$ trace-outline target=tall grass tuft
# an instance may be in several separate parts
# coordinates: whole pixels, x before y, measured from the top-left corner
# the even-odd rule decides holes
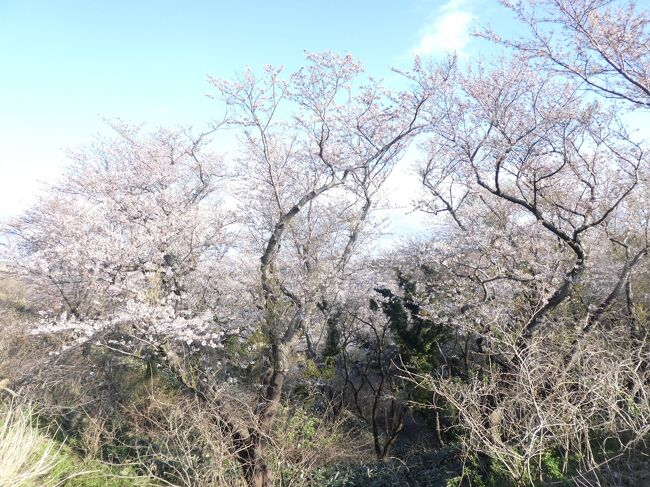
[[[32,421],[33,414],[30,406],[19,406],[13,402],[0,408],[0,487],[15,487],[39,485],[38,481],[47,475],[56,465],[58,461],[58,449],[55,443],[49,441],[38,432]]]

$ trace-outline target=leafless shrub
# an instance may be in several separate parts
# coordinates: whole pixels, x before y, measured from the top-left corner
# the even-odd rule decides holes
[[[276,432],[272,439],[272,457],[278,466],[279,476],[276,480],[276,484],[288,487],[299,487],[311,485],[310,480],[317,469],[328,465],[353,461],[365,456],[369,446],[368,437],[352,424],[351,416],[344,414],[336,415],[330,410],[321,411],[316,414],[298,405],[281,409]]]
[[[429,375],[410,378],[420,385],[449,402],[456,411],[466,451],[486,456],[499,465],[520,485],[543,479],[545,459],[550,455],[561,458],[561,470],[563,474],[579,478],[596,471],[610,460],[645,441],[650,433],[650,352],[646,336],[630,339],[629,329],[621,325],[595,331],[577,343],[570,338],[566,330],[558,330],[537,336],[523,349],[511,333],[495,333],[491,349],[499,351],[500,359],[487,355],[468,380]]]
[[[365,316],[351,312],[349,322],[343,333],[339,364],[339,383],[341,402],[370,428],[373,438],[373,447],[376,459],[383,461],[387,459],[404,426],[404,419],[408,412],[403,384],[398,373],[399,353],[392,339],[388,319],[376,310]]]
[[[174,397],[161,397],[151,394],[124,409],[123,414],[131,426],[128,436],[116,439],[118,446],[131,451],[135,466],[165,484],[182,486],[245,485],[241,476],[241,468],[232,455],[232,440],[213,418],[214,411],[208,411],[206,407],[194,399]]]

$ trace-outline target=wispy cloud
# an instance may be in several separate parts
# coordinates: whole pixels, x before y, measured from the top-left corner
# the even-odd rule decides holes
[[[450,0],[435,11],[431,21],[426,27],[422,29],[418,43],[411,48],[412,53],[420,56],[439,55],[454,52],[462,55],[465,47],[470,39],[470,27],[476,17],[472,11],[470,2],[466,0]]]

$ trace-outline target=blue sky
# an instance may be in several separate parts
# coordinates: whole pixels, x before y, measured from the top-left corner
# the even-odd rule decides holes
[[[30,203],[42,183],[56,178],[65,163],[65,149],[89,142],[94,134],[107,130],[102,118],[118,118],[152,125],[192,124],[199,129],[219,115],[219,103],[207,99],[207,76],[228,77],[248,65],[281,64],[291,69],[301,64],[304,50],[349,52],[362,61],[371,76],[389,76],[389,66],[409,66],[414,52],[424,56],[436,56],[452,50],[470,55],[478,42],[467,35],[474,20],[487,21],[497,10],[497,0],[413,0],[262,1],[98,0],[72,1],[0,0],[0,218],[16,214]]]

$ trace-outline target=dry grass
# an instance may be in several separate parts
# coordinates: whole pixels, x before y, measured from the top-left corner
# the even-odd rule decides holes
[[[15,404],[10,404],[4,408],[0,428],[0,487],[12,487],[38,485],[36,482],[50,473],[58,463],[58,450],[54,443],[43,437],[34,427],[32,423],[32,411],[30,407],[21,407]]]

